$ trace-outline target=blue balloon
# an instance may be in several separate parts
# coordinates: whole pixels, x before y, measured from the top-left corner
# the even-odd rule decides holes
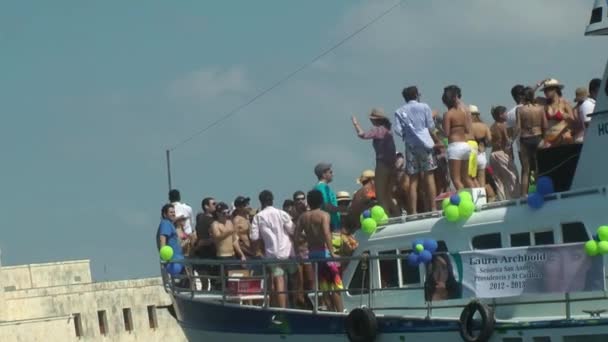
[[[412,250],[415,251],[416,251],[416,247],[419,243],[420,244],[424,246],[424,239],[415,239],[412,244]]]
[[[538,178],[536,182],[536,191],[543,195],[547,195],[552,193],[555,192],[554,186],[553,182],[551,178],[547,176],[543,176]]]
[[[407,257],[407,262],[409,266],[414,267],[418,266],[420,262],[418,255],[416,253],[412,252],[413,253],[409,253]]]
[[[594,238],[592,239],[598,242],[600,241],[598,234],[593,234],[592,238]]]
[[[432,253],[433,253],[437,250],[438,246],[438,244],[436,240],[432,239],[424,239],[423,245],[425,249],[426,250]]]
[[[427,250],[423,250],[425,251],[421,252],[418,258],[420,262],[427,264],[431,262],[432,258],[432,253]]]
[[[527,202],[529,206],[530,207],[534,209],[538,209],[542,207],[544,203],[544,196],[537,192],[534,192],[528,195],[528,197]]]
[[[166,265],[166,270],[170,275],[175,276],[179,275],[182,271],[183,269],[183,265],[179,263],[170,263]]]
[[[363,211],[362,215],[363,215],[364,218],[371,218],[371,212],[368,208],[367,210]]]
[[[457,206],[460,204],[461,199],[459,195],[457,194],[453,194],[455,195],[450,196],[450,203]]]

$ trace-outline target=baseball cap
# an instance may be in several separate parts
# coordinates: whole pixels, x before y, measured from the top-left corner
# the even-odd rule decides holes
[[[240,208],[248,206],[250,202],[250,198],[249,197],[239,196],[234,200],[234,205],[235,207]]]

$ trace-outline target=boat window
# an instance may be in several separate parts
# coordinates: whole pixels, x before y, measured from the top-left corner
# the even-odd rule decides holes
[[[590,239],[589,238],[587,232],[583,223],[581,222],[574,222],[570,223],[566,223],[562,224],[562,235],[564,244],[565,243],[584,242]]]
[[[595,334],[591,335],[580,335],[564,336],[563,339],[564,342],[603,342],[608,340],[608,334]]]
[[[385,251],[379,252],[379,256],[394,256],[389,260],[379,260],[380,270],[381,288],[395,288],[399,287],[399,283],[398,266],[396,255],[397,255],[397,250],[393,250],[389,251]]]
[[[598,7],[594,9],[593,8],[590,20],[590,24],[598,23],[602,21],[603,14],[602,11],[602,7]]]
[[[490,233],[492,234],[487,234],[475,236],[472,240],[472,245],[474,249],[485,249],[502,248],[501,236],[500,233]]]
[[[348,288],[351,295],[356,295],[365,294],[369,292],[370,286],[370,280],[369,273],[370,269],[369,265],[369,261],[365,262],[362,260],[358,262],[356,270],[351,280]],[[369,254],[369,251],[367,251],[362,254]],[[361,266],[364,265],[364,267]]]
[[[520,337],[507,337],[502,339],[503,342],[523,342],[523,339]]]
[[[534,337],[532,338],[532,342],[551,342],[551,338],[548,336],[537,336],[539,337]]]
[[[536,245],[547,245],[554,244],[554,240],[553,231],[547,231],[545,232],[540,232],[534,233],[535,246]]]
[[[402,250],[401,253],[405,256],[401,258],[402,280],[402,285],[415,285],[421,283],[420,270],[420,266],[411,266],[408,264],[406,256],[414,251],[410,250]]]
[[[524,232],[526,233],[520,233],[512,234],[510,235],[511,241],[511,247],[517,247],[530,246],[531,244],[531,237],[529,232]]]

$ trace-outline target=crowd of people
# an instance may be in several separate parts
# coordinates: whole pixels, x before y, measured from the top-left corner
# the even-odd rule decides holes
[[[376,161],[375,170],[364,170],[356,182],[361,186],[352,196],[346,191],[335,192],[330,185],[334,176],[331,163],[322,162],[313,167],[318,183],[308,192],[296,191],[290,199],[285,199],[281,208],[276,208],[273,192],[266,190],[259,193],[259,209],[252,209],[249,197],[237,196],[231,205],[211,197],[203,198],[200,212],[195,217],[191,207],[181,201],[180,191],[169,191],[169,203],[162,207],[162,219],[157,232],[157,248],[169,244],[174,250],[174,259],[187,257],[236,261],[225,269],[244,268],[239,262],[255,259],[287,260],[296,259],[300,263],[276,264],[268,269],[272,306],[283,307],[311,308],[311,304],[305,294],[313,288],[313,267],[309,260],[320,260],[317,274],[320,289],[326,291],[322,302],[328,310],[342,312],[341,291],[341,264],[330,259],[339,256],[350,256],[358,245],[352,234],[360,228],[360,215],[378,203],[391,217],[437,210],[437,203],[454,192],[466,188],[485,188],[488,201],[514,199],[527,194],[531,179],[537,174],[536,152],[540,149],[567,144],[582,143],[602,80],[593,79],[587,88],[576,88],[574,106],[562,96],[563,85],[555,79],[547,79],[531,87],[516,84],[510,92],[516,104],[509,110],[504,106],[493,106],[490,113],[494,121],[490,126],[482,121],[479,107],[464,104],[461,90],[456,84],[445,87],[441,98],[446,110],[443,116],[422,101],[417,86],[406,87],[402,93],[405,104],[394,112],[394,122],[379,109],[373,109],[369,116],[372,128],[365,131],[355,116],[351,118],[358,138],[372,140]],[[201,276],[218,274],[217,267],[195,267],[194,272]],[[397,151],[394,135],[402,139],[406,151]],[[519,173],[515,166],[514,144],[517,148],[521,168]],[[264,269],[251,265],[246,267],[259,276]],[[545,96],[535,95],[540,88]]]

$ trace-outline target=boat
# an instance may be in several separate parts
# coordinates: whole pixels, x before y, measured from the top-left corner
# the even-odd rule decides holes
[[[378,341],[457,341],[526,342],[585,342],[608,341],[608,307],[608,294],[605,287],[606,268],[604,255],[590,256],[584,253],[587,243],[599,239],[593,235],[599,227],[608,225],[608,184],[603,168],[603,151],[608,140],[608,68],[607,64],[596,106],[582,146],[546,151],[545,159],[554,162],[552,155],[568,156],[561,165],[540,167],[541,172],[550,175],[572,175],[572,181],[563,183],[552,193],[542,195],[542,208],[530,208],[529,198],[490,203],[477,203],[473,215],[465,221],[449,222],[441,211],[393,218],[370,235],[358,231],[356,235],[359,245],[352,257],[337,260],[348,263],[343,273],[344,289],[342,296],[346,312],[330,312],[323,310],[320,299],[323,294],[315,276],[315,288],[308,293],[313,305],[312,310],[270,307],[264,266],[260,275],[225,273],[226,261],[186,259],[180,262],[190,268],[202,265],[215,265],[220,271],[216,277],[220,288],[200,285],[210,280],[189,272],[185,275],[172,275],[162,268],[165,287],[172,297],[174,314],[190,341],[348,341],[355,342]],[[428,265],[411,265],[407,258],[420,245],[432,240],[435,245],[433,258],[442,254],[446,263],[453,263],[449,274],[459,274],[461,288],[438,300],[428,282],[435,275],[428,272]],[[596,0],[585,34],[591,36],[608,35],[608,1]],[[246,263],[268,266],[272,260],[253,260]],[[318,260],[312,260],[313,267],[318,268]],[[298,259],[280,263],[299,263]],[[542,269],[532,265],[544,265]]]

